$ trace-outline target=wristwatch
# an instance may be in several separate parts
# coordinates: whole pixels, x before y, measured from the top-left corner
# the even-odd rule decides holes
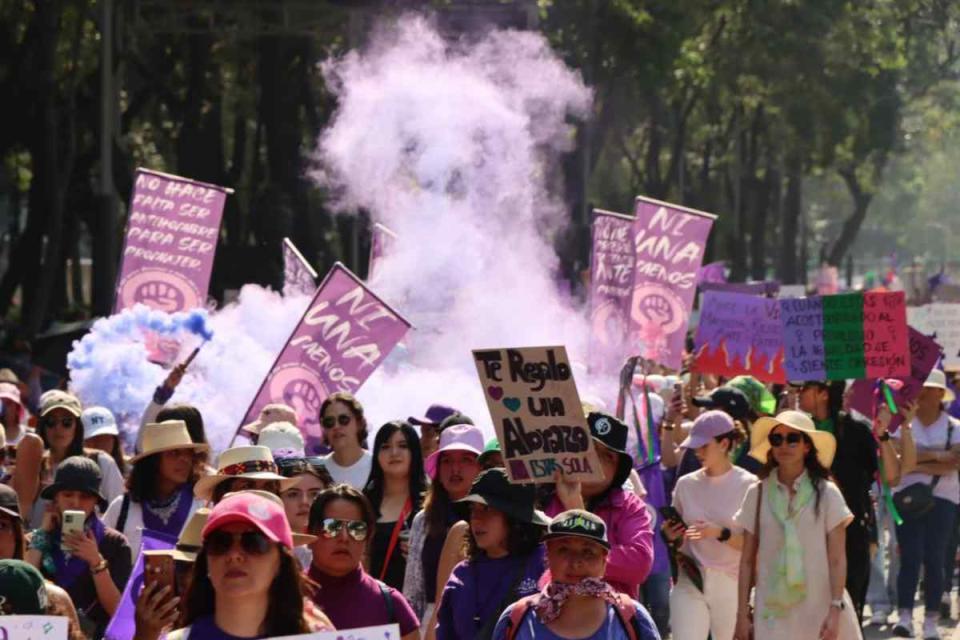
[[[108,562],[105,558],[101,558],[100,562],[95,565],[96,566],[91,567],[91,573],[94,575],[98,574],[106,570],[109,566]]]
[[[717,539],[717,540],[721,542],[725,542],[731,538],[732,534],[731,530],[729,528],[723,527],[720,534]]]
[[[843,600],[844,599],[837,599],[831,601],[830,606],[838,609],[842,611],[843,610],[845,609],[845,604]]]

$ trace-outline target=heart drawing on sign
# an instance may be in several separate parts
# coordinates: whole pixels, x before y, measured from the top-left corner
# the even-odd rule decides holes
[[[518,411],[522,404],[520,399],[515,397],[508,397],[503,399],[503,405],[510,410],[514,412]]]
[[[503,391],[502,387],[496,386],[488,386],[487,390],[490,396],[495,400],[500,400],[503,395]]]

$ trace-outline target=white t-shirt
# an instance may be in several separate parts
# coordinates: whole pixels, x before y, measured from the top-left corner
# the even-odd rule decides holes
[[[945,412],[941,412],[937,419],[930,426],[924,426],[916,417],[912,422],[912,433],[917,449],[934,450],[945,450],[949,421],[953,419]],[[934,496],[947,500],[955,504],[960,504],[960,480],[955,472],[941,476],[933,492]],[[930,484],[934,478],[931,474],[913,472],[903,476],[899,484],[894,489],[895,493],[913,484],[922,483]],[[955,420],[951,440],[951,447],[960,445],[960,425]],[[898,429],[891,437],[900,438],[901,433]]]
[[[361,457],[352,465],[345,467],[338,465],[334,460],[332,452],[323,458],[323,463],[330,474],[335,483],[342,483],[351,486],[360,491],[362,491],[368,479],[372,465],[372,455],[368,450],[363,450]]]
[[[729,471],[719,476],[709,476],[703,468],[682,477],[677,481],[673,498],[673,505],[680,513],[689,527],[699,520],[730,529],[734,534],[743,531],[735,522],[734,517],[741,505],[748,489],[758,481],[756,476],[742,468],[734,466]],[[690,554],[704,567],[721,571],[734,578],[738,576],[740,552],[728,544],[714,539],[704,539],[695,541],[684,541],[684,552]]]

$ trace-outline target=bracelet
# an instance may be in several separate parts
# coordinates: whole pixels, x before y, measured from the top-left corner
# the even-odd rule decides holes
[[[44,552],[48,550],[51,546],[51,541],[49,532],[39,528],[31,532],[30,540],[28,545],[28,549]]]
[[[108,568],[109,564],[106,559],[101,557],[101,559],[99,563],[91,568],[91,572],[94,576],[103,572]]]

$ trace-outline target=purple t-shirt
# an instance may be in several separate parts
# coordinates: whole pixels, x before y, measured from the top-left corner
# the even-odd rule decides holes
[[[398,623],[401,637],[419,629],[420,623],[416,615],[403,595],[391,587],[383,585],[392,601],[393,617],[389,615],[384,594],[378,581],[369,575],[360,567],[345,576],[337,577],[326,575],[315,566],[311,566],[307,574],[309,578],[318,584],[320,588],[314,591],[312,599],[330,619],[337,630],[343,630]]]
[[[256,640],[264,636],[257,636],[257,639],[243,638],[229,634],[220,629],[215,623],[212,615],[198,617],[191,626],[189,636],[190,640],[196,639],[211,640]]]

